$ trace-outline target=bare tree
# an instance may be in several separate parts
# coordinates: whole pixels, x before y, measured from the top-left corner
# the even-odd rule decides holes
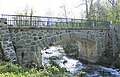
[[[45,12],[45,16],[46,16],[50,17],[54,15],[53,11],[50,9],[49,9]]]
[[[82,6],[80,5],[85,5],[86,7],[86,12],[85,10],[86,14],[86,18],[88,19],[89,17],[90,9],[92,9],[93,0],[84,0],[82,1],[84,2],[75,8]]]
[[[47,19],[47,26],[49,26],[53,24],[52,20],[54,19],[52,18],[51,18],[54,14],[54,12],[50,9],[48,9],[45,14],[45,16],[49,17]]]
[[[115,0],[109,0],[107,1],[111,3],[109,4],[112,4],[113,7],[115,4]]]
[[[67,10],[65,5],[63,5],[59,7],[63,10],[64,14],[64,16],[67,20],[68,15],[67,17]]]
[[[24,10],[25,15],[27,16],[28,15],[29,7],[27,4]]]
[[[33,24],[36,25],[33,23],[36,23],[36,18],[34,17],[33,19],[33,15],[35,11],[34,12],[33,8],[29,9],[29,5],[28,7],[27,4],[24,10],[19,10],[15,13],[18,15],[12,18],[15,20],[14,24],[22,26],[29,26],[27,25],[32,26]],[[27,16],[28,15],[30,16]]]
[[[88,7],[88,0],[85,0],[86,10],[86,17],[87,19],[89,14]]]

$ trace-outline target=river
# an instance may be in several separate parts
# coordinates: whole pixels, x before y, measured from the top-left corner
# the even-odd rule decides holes
[[[62,67],[66,68],[67,71],[69,76],[72,77],[74,76],[81,71],[86,72],[84,76],[82,77],[120,77],[120,75],[118,71],[116,70],[118,69],[108,68],[103,66],[97,65],[89,65],[89,64],[87,65],[82,63],[78,60],[77,59],[73,59],[67,56],[67,55],[64,51],[62,46],[58,45],[60,46],[52,46],[48,48],[50,49],[45,49],[41,51],[42,53],[42,65],[45,66],[49,66],[51,61],[58,65],[58,66],[62,68]]]

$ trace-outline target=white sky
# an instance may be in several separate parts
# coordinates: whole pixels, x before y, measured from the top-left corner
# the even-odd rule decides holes
[[[72,17],[79,18],[82,16],[80,15],[86,15],[84,14],[85,6],[86,5],[81,5],[81,6],[77,8],[74,7],[76,7],[80,4],[81,4],[81,1],[83,0],[0,0],[0,14],[16,14],[16,12],[25,10],[25,9],[27,5],[28,9],[33,8],[34,12],[34,15],[45,16],[47,16],[46,13],[47,12],[51,11],[52,12],[52,16],[58,16],[62,17],[64,16],[63,14],[64,12],[62,8],[59,7],[65,5],[68,13],[68,17]]]

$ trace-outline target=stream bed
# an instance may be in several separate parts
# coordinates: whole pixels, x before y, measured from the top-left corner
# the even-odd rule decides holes
[[[41,51],[42,53],[42,65],[45,66],[49,66],[51,61],[58,65],[60,67],[66,68],[67,72],[70,77],[74,77],[75,75],[81,71],[85,72],[87,73],[83,76],[81,77],[120,77],[120,75],[118,71],[116,70],[118,69],[109,68],[98,65],[87,65],[82,63],[78,60],[77,59],[73,59],[67,56],[67,55],[64,51],[62,46],[52,46],[48,49],[46,49]]]

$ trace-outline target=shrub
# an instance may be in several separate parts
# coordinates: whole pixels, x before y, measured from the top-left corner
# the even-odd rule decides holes
[[[60,71],[57,67],[53,66],[49,66],[45,67],[44,65],[43,69],[37,70],[36,69],[36,68],[29,69],[24,67],[21,67],[21,66],[17,64],[13,64],[9,62],[6,62],[0,61],[0,77],[68,77],[66,73],[67,72]]]

